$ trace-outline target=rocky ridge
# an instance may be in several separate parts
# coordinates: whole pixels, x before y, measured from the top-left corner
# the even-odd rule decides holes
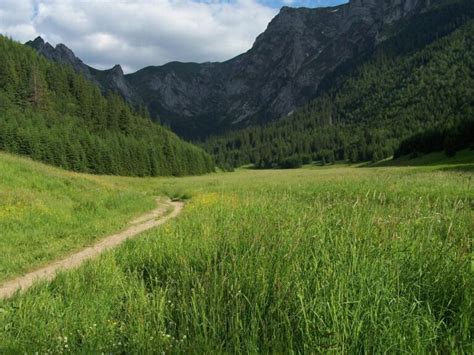
[[[426,9],[432,0],[352,0],[348,4],[332,7],[310,9],[284,7],[257,39],[250,50],[228,61],[220,63],[187,63],[173,62],[160,66],[148,67],[131,74],[124,75],[119,65],[108,71],[100,71],[87,66],[62,44],[54,48],[40,39],[27,43],[49,59],[69,64],[96,83],[105,91],[114,90],[132,103],[143,102],[147,105],[152,115],[159,114],[163,123],[169,124],[177,133],[189,138],[200,138],[210,134],[251,124],[265,122],[285,116],[314,97],[323,78],[342,63],[369,49],[379,40],[384,28]]]

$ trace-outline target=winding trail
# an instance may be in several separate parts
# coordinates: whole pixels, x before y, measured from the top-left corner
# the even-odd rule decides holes
[[[52,280],[60,270],[68,270],[77,267],[85,261],[96,257],[108,250],[113,249],[127,240],[134,237],[143,232],[158,226],[179,215],[183,208],[184,204],[183,202],[167,200],[164,204],[158,202],[159,206],[154,210],[132,221],[130,227],[117,234],[111,235],[102,239],[92,246],[83,249],[62,259],[53,262],[41,268],[10,280],[0,285],[0,299],[7,299],[14,295],[18,290],[24,291],[31,287],[35,282],[42,280]],[[166,214],[171,206],[173,209],[170,213]]]

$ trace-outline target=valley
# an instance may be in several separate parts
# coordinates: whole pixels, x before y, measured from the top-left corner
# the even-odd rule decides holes
[[[294,1],[276,0],[73,2],[18,0],[0,3],[0,354],[189,354],[244,354],[269,353],[296,354],[469,354],[474,352],[474,6],[473,0],[349,0]],[[197,62],[203,55],[232,53],[229,60]],[[164,61],[169,57],[190,58],[196,62]],[[60,40],[67,39],[84,61]]]
[[[62,273],[52,281],[39,283],[23,294],[0,302],[0,351],[7,352],[34,349],[43,352],[150,352],[158,348],[168,352],[232,352],[293,350],[299,352],[309,349],[320,352],[377,352],[389,348],[399,352],[422,352],[442,349],[463,352],[472,351],[472,293],[474,289],[472,261],[472,199],[472,151],[462,151],[454,159],[435,156],[414,162],[415,166],[371,167],[340,165],[325,167],[311,165],[292,170],[263,170],[241,169],[233,173],[218,173],[200,177],[172,178],[135,178],[87,175],[67,172],[4,154],[0,156],[1,165],[15,172],[10,179],[22,177],[18,173],[37,176],[11,190],[0,184],[1,195],[11,196],[0,205],[2,232],[9,225],[23,231],[24,243],[1,245],[3,255],[20,255],[25,248],[33,247],[30,252],[43,246],[63,245],[62,253],[72,247],[61,234],[45,239],[37,230],[51,231],[52,224],[45,217],[55,210],[63,221],[74,221],[77,211],[90,217],[76,228],[76,242],[97,239],[104,234],[104,216],[118,216],[117,220],[106,227],[109,231],[121,229],[135,216],[152,208],[155,195],[186,200],[182,215],[73,270]],[[34,205],[21,206],[21,197],[39,193],[38,188],[52,177],[57,185],[67,185],[68,195],[61,194],[61,199],[38,195]],[[121,198],[103,209],[101,200],[87,202],[83,189],[87,186],[97,196],[108,191]],[[20,273],[24,268],[4,268],[1,277]],[[44,264],[62,254],[57,252],[41,259]],[[83,201],[81,209],[69,208],[74,200]],[[39,216],[34,229],[29,215]],[[35,211],[41,205],[44,216]]]

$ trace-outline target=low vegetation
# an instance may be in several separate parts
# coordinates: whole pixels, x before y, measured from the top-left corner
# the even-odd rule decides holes
[[[189,199],[182,216],[133,240],[74,271],[62,274],[52,282],[41,283],[24,294],[0,302],[0,352],[103,352],[112,353],[173,352],[181,353],[230,352],[419,353],[468,353],[474,351],[474,300],[472,173],[466,172],[474,160],[471,151],[465,151],[470,158],[456,164],[447,159],[440,166],[364,168],[339,165],[288,170],[264,170],[240,169],[234,173],[182,178],[125,178],[68,174],[70,196],[84,192],[81,186],[92,184],[101,191],[109,186],[135,195],[129,198],[166,194],[174,197],[185,196]],[[29,162],[1,155],[2,165],[15,163],[18,170],[29,168]],[[50,181],[51,170],[35,165],[36,174],[45,174],[44,181]],[[15,225],[28,231],[30,220],[19,218]],[[15,204],[14,192],[10,202],[0,207],[0,214]],[[27,185],[18,194],[36,190],[35,186]],[[21,254],[22,245],[7,252]]]

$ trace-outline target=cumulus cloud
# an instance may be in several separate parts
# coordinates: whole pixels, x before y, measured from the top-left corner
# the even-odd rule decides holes
[[[53,44],[64,43],[88,64],[98,68],[108,68],[117,63],[122,64],[125,71],[130,72],[148,65],[159,65],[173,60],[202,62],[226,60],[249,49],[258,34],[264,31],[268,23],[278,12],[277,6],[289,0],[267,2],[260,0],[89,0],[0,0],[0,32],[23,42],[40,35]]]

